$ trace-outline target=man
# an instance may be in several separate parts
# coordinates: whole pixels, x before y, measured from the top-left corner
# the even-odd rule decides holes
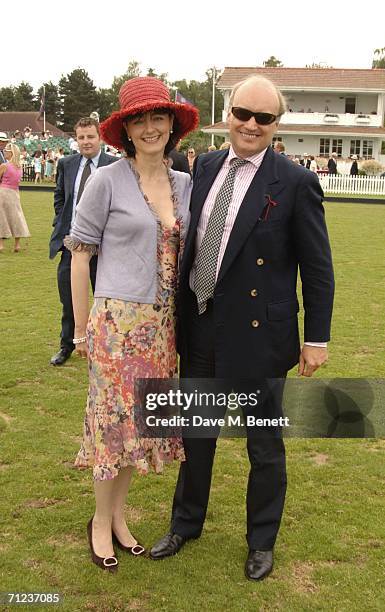
[[[310,169],[311,160],[309,155],[306,153],[303,154],[303,159],[300,160],[300,164],[304,166],[305,168]]]
[[[174,149],[173,149],[167,154],[172,161],[171,166],[173,170],[184,172],[190,175],[190,171],[189,164],[187,158],[184,154],[180,152],[181,142],[179,140]]]
[[[274,151],[278,154],[280,154],[286,156],[285,149],[285,145],[280,141],[276,141],[274,145]]]
[[[228,116],[231,146],[230,151],[220,151],[200,156],[195,167],[191,209],[191,220],[182,263],[179,295],[181,372],[182,378],[254,379],[275,378],[284,380],[287,372],[299,361],[299,374],[309,376],[326,361],[332,308],[334,285],[330,251],[322,204],[323,194],[316,176],[272,151],[271,144],[281,116],[285,111],[285,103],[280,93],[270,81],[261,77],[252,77],[234,87],[231,95]],[[269,574],[273,565],[273,550],[283,510],[286,486],[284,445],[280,435],[256,438],[248,431],[247,447],[251,466],[247,494],[247,539],[249,550],[245,567],[246,577],[252,580],[261,580]],[[216,441],[211,438],[184,438],[186,461],[182,462],[174,499],[170,532],[151,549],[151,559],[160,559],[177,553],[188,539],[200,537],[206,514]],[[297,318],[298,306],[296,291],[298,266],[301,273],[305,317],[304,346],[300,349]],[[274,412],[274,399],[281,399],[283,387],[270,404]]]
[[[6,162],[6,160],[4,156],[3,151],[6,145],[9,141],[7,134],[4,132],[0,132],[0,164]]]
[[[337,158],[337,154],[334,152],[333,152],[330,157],[328,161],[327,168],[328,166],[328,174],[331,175],[336,175],[337,173],[337,164],[336,162]]]
[[[53,222],[53,230],[50,242],[50,258],[53,259],[60,250],[61,258],[58,266],[57,277],[59,294],[62,305],[61,340],[60,349],[50,360],[51,365],[59,366],[65,363],[74,349],[73,341],[74,329],[74,318],[72,305],[71,282],[71,252],[63,246],[63,239],[70,231],[74,218],[77,204],[80,199],[86,180],[90,174],[94,173],[98,167],[107,165],[116,161],[118,159],[102,152],[99,128],[98,122],[94,119],[87,117],[79,120],[74,129],[80,153],[61,158],[58,163],[57,170],[57,182],[54,195],[54,202],[55,216]],[[95,285],[97,258],[92,256],[90,263],[90,277],[93,290]]]

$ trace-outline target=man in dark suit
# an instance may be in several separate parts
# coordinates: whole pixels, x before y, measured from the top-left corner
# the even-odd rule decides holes
[[[181,267],[179,300],[181,372],[182,378],[223,379],[234,382],[241,380],[262,382],[263,391],[267,390],[265,379],[279,379],[272,394],[265,393],[264,414],[276,416],[280,415],[284,379],[289,369],[299,362],[299,375],[309,376],[327,360],[327,342],[329,338],[334,286],[331,256],[322,203],[323,195],[317,176],[273,151],[270,144],[286,107],[282,95],[270,81],[261,77],[252,77],[234,87],[230,100],[228,117],[231,145],[230,151],[221,151],[199,156],[194,173],[194,184],[191,203],[191,220]],[[247,446],[250,468],[247,496],[247,541],[249,550],[245,567],[246,577],[252,580],[261,580],[269,574],[273,565],[273,550],[283,511],[286,487],[285,450],[280,432],[266,432],[258,438],[247,429]],[[151,550],[151,559],[160,559],[177,553],[187,540],[199,537],[203,528],[209,496],[216,439],[184,437],[186,460],[181,466],[172,509],[171,530]],[[297,314],[299,307],[296,290],[298,267],[301,273],[303,300],[305,313],[304,344],[300,346]]]
[[[330,157],[328,161],[327,168],[328,166],[328,174],[331,175],[337,175],[337,162],[336,164],[337,154],[334,152],[333,152]]]
[[[99,128],[99,124],[94,118],[86,117],[79,120],[74,129],[80,153],[62,158],[58,161],[57,174],[57,181],[54,196],[54,202],[55,216],[53,222],[54,227],[50,241],[50,258],[53,259],[60,250],[61,258],[58,266],[57,277],[60,300],[62,304],[61,338],[60,349],[51,359],[51,365],[58,366],[63,364],[70,356],[74,348],[73,342],[74,330],[74,318],[72,304],[71,281],[71,252],[63,246],[63,239],[70,231],[75,214],[77,204],[80,199],[87,179],[98,167],[108,165],[118,159],[102,152]],[[90,277],[93,290],[95,286],[97,257],[93,256],[90,262]]]
[[[174,149],[173,149],[167,154],[172,161],[171,167],[174,170],[190,174],[189,164],[187,158],[184,154],[180,152],[181,141],[179,141]]]

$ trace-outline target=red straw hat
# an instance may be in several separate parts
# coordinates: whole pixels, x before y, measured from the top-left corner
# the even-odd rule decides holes
[[[169,109],[174,116],[173,132],[176,140],[179,140],[198,126],[199,118],[198,110],[190,104],[175,103],[171,101],[168,87],[160,80],[153,77],[136,77],[125,82],[120,89],[119,98],[120,110],[114,112],[105,121],[100,124],[100,129],[103,140],[108,144],[120,149],[124,148],[121,139],[123,120],[128,117],[158,109]]]

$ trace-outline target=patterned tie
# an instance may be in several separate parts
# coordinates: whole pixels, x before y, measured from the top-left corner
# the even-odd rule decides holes
[[[247,160],[236,158],[231,163],[230,169],[216,197],[212,211],[210,215],[205,233],[197,255],[197,259],[194,283],[194,291],[197,298],[199,314],[202,314],[206,309],[207,300],[213,297],[216,280],[216,273],[218,257],[227,215],[229,207],[233,194],[235,178],[236,173],[239,167],[248,163]]]
[[[91,166],[92,160],[88,159],[82,173],[80,182],[77,196],[76,205],[78,204],[84,190],[84,187],[87,180],[91,173]]]

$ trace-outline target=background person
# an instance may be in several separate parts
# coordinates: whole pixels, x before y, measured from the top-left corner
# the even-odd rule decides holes
[[[285,150],[285,145],[280,141],[276,141],[274,145],[274,151],[278,154],[286,155]]]
[[[330,157],[327,164],[328,170],[329,175],[337,175],[337,154],[334,152],[333,152]]]
[[[103,139],[109,144],[125,151],[127,156],[112,165],[100,169],[87,185],[79,205],[71,236],[64,242],[72,251],[72,286],[75,320],[76,348],[81,355],[87,356],[86,339],[88,334],[90,384],[85,421],[83,443],[76,461],[77,467],[93,467],[96,508],[94,516],[87,526],[93,562],[103,568],[107,562],[115,568],[113,542],[131,554],[142,554],[144,549],[128,529],[124,515],[125,500],[134,468],[145,475],[151,468],[160,473],[165,462],[185,459],[181,438],[145,439],[138,437],[134,416],[135,378],[170,378],[177,372],[177,361],[175,335],[175,297],[178,269],[178,260],[182,253],[189,214],[191,178],[188,174],[174,171],[168,167],[167,157],[177,141],[198,125],[198,111],[190,105],[171,102],[168,89],[162,81],[152,77],[137,77],[124,83],[119,94],[120,110],[113,113],[101,126]],[[99,258],[95,297],[86,332],[88,316],[88,267],[90,256],[99,248]]]
[[[356,156],[355,154],[351,156],[352,162],[350,169],[350,176],[357,176],[359,173],[358,169],[357,154]]]
[[[87,179],[99,167],[105,166],[115,162],[117,159],[101,151],[101,145],[99,123],[88,116],[79,120],[74,128],[80,153],[62,157],[58,160],[57,169],[57,180],[54,195],[54,204],[55,214],[49,248],[49,255],[52,260],[60,251],[61,255],[57,271],[57,281],[62,310],[60,342],[60,349],[50,360],[51,365],[58,366],[63,365],[73,352],[74,322],[71,288],[71,253],[63,244],[64,237],[69,233],[75,217],[76,207],[79,201]],[[96,256],[91,259],[89,267],[89,276],[93,290],[95,286],[97,260]]]
[[[196,156],[195,151],[196,150],[192,147],[189,147],[187,153],[187,158],[189,166],[190,172],[191,174],[193,170],[194,161]]]
[[[19,186],[22,175],[22,166],[20,158],[20,151],[18,147],[12,143],[8,143],[3,152],[8,163],[0,164],[0,253],[4,249],[3,238],[15,237],[14,252],[20,252],[20,238],[30,236],[29,230],[21,206],[19,192]]]
[[[310,161],[309,170],[313,172],[313,173],[317,173],[318,169],[317,163],[314,156],[312,154],[310,157]]]
[[[174,149],[170,151],[168,155],[172,162],[171,166],[174,170],[184,172],[190,174],[190,170],[188,161],[185,155],[180,152],[181,140],[176,145]]]
[[[4,132],[0,132],[0,164],[5,163],[6,161],[6,159],[3,153],[3,151],[6,145],[9,141],[9,139],[6,133]]]
[[[38,150],[34,152],[33,157],[33,165],[35,174],[35,178],[34,182],[35,184],[40,183],[42,182],[41,175],[42,175],[43,165],[43,156],[42,151]]]

